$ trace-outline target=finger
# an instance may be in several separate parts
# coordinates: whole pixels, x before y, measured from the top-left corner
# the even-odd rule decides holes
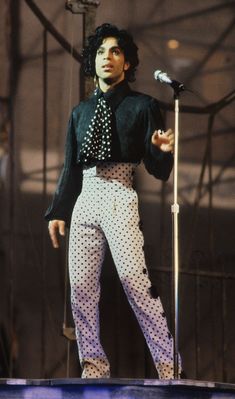
[[[175,139],[174,133],[171,131],[171,133],[170,131],[168,135],[167,133],[167,137],[169,141],[170,146],[171,145],[174,145]]]
[[[59,243],[57,237],[57,228],[53,225],[49,225],[49,233],[53,247],[56,248],[60,247],[59,246]]]
[[[154,139],[158,139],[159,135],[159,131],[155,130],[153,134],[152,135],[153,140]]]
[[[166,144],[166,145],[170,143],[170,141],[168,137],[164,134],[160,135],[159,138],[160,144]]]
[[[59,244],[56,233],[52,232],[51,234],[50,232],[50,236],[52,243],[53,247],[55,248],[59,248]]]
[[[174,135],[173,131],[171,130],[173,129],[168,129],[165,133],[167,136]]]
[[[159,129],[158,132],[158,137],[162,140],[163,138],[168,140],[169,142],[173,140],[174,142],[174,134],[172,130],[173,129],[169,129],[165,132]]]
[[[64,222],[60,222],[59,225],[59,231],[60,235],[64,236],[65,234],[65,223]]]
[[[174,153],[174,143],[171,143],[169,146],[169,151],[172,153]]]
[[[157,145],[157,144],[159,140],[159,135],[158,131],[154,131],[151,138],[151,142],[155,145]]]
[[[51,242],[52,242],[52,246],[55,248],[59,248],[59,243],[56,235],[50,234]]]
[[[169,138],[172,139],[173,137],[173,140],[175,136],[173,132],[170,133],[165,135]]]

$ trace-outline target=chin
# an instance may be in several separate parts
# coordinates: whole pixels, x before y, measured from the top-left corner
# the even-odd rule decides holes
[[[108,85],[112,85],[111,84],[115,83],[115,79],[111,77],[107,77],[102,80]]]

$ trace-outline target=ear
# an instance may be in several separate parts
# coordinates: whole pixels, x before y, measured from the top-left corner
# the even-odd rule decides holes
[[[94,85],[96,88],[99,87],[99,80],[97,75],[95,75],[93,79],[94,83]]]
[[[130,63],[126,61],[124,64],[124,71],[127,71],[129,68],[130,67]]]

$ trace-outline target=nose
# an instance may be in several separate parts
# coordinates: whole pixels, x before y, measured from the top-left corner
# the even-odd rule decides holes
[[[111,57],[111,52],[108,50],[104,52],[103,57],[104,60],[112,58]]]

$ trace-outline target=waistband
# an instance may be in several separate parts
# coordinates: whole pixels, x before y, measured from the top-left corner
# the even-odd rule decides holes
[[[95,166],[89,167],[83,167],[83,178],[89,178],[96,177],[100,178],[104,180],[115,180],[128,184],[128,185],[132,183],[133,179],[134,171],[138,164],[134,163],[126,163],[110,162],[106,162],[108,163],[103,163]]]

